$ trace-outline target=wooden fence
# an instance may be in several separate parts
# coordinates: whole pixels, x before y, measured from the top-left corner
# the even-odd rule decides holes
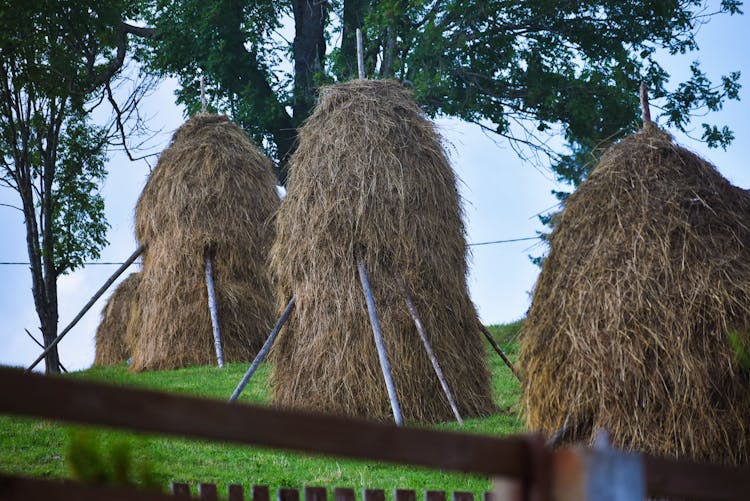
[[[0,367],[0,414],[20,415],[184,437],[197,438],[344,457],[422,466],[445,470],[488,475],[495,479],[494,501],[506,499],[573,501],[591,499],[636,500],[648,495],[713,500],[747,500],[750,493],[750,469],[676,461],[646,455],[626,454],[609,449],[565,449],[553,451],[545,447],[542,437],[535,435],[517,435],[503,438],[410,428],[312,413],[301,413],[109,385],[63,377],[44,376]],[[167,500],[173,497],[123,489],[87,486],[75,483],[13,477],[0,475],[0,500],[53,499]],[[300,494],[278,493],[278,501],[296,501]],[[305,500],[316,501],[323,491],[305,490]],[[403,491],[407,497],[395,501],[416,501],[414,491]],[[425,501],[443,501],[439,494],[425,494]],[[382,491],[369,491],[373,497],[362,501],[379,501]],[[338,495],[347,497],[352,490],[343,490]],[[178,484],[176,495],[186,491]],[[337,498],[334,490],[335,501],[348,501],[346,497]]]

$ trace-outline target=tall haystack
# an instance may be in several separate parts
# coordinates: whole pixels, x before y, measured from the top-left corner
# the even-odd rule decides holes
[[[424,118],[408,91],[397,82],[359,80],[323,88],[317,108],[300,131],[298,148],[291,161],[287,195],[280,208],[271,262],[282,301],[294,295],[297,305],[274,348],[273,399],[277,405],[386,420],[393,418],[379,363],[357,268],[358,259],[363,259],[370,277],[397,393],[405,420],[433,422],[452,419],[452,412],[431,366],[400,291],[397,279],[401,275],[420,315],[430,341],[464,417],[486,415],[493,410],[490,383],[477,315],[468,295],[466,283],[466,247],[459,196],[454,175],[432,124]]]
[[[201,114],[192,118],[177,130],[170,145],[162,154],[144,189],[136,207],[136,237],[148,245],[137,295],[137,306],[129,325],[129,334],[133,343],[132,370],[169,369],[194,364],[216,364],[216,358],[207,298],[204,262],[206,256],[212,257],[224,358],[227,362],[251,360],[264,341],[274,321],[274,302],[267,261],[274,234],[273,218],[279,204],[270,160],[251,144],[243,131],[224,116]]]
[[[132,306],[135,300],[135,295],[140,279],[140,273],[133,273],[120,283],[108,300],[102,312],[101,321],[97,329],[95,339],[96,343],[94,365],[115,365],[123,362],[131,356],[126,337],[127,326],[130,318]]]
[[[551,234],[550,249],[534,291],[532,306],[524,326],[520,363],[525,376],[523,400],[528,428],[551,434],[570,417],[569,441],[590,441],[597,429],[606,429],[618,447],[676,457],[721,463],[746,464],[750,456],[750,373],[738,361],[738,353],[747,348],[750,318],[750,195],[726,181],[711,164],[672,142],[672,137],[651,124],[608,150],[590,176],[567,201],[557,229]],[[740,340],[746,348],[733,348],[731,339]]]

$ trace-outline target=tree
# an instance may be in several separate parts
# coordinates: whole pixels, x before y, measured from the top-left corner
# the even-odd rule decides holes
[[[738,99],[739,73],[730,73],[714,85],[695,62],[690,79],[669,89],[669,75],[657,61],[661,55],[690,52],[698,49],[695,38],[698,28],[715,14],[741,14],[739,0],[723,0],[712,12],[703,0],[590,0],[581,2],[525,0],[308,0],[244,2],[240,1],[157,0],[148,19],[159,32],[143,53],[151,68],[160,73],[178,76],[181,84],[177,99],[193,114],[199,108],[196,79],[205,74],[215,110],[227,112],[279,161],[279,179],[285,180],[285,162],[294,147],[295,130],[311,111],[315,87],[323,83],[356,76],[355,28],[364,28],[367,75],[397,78],[413,88],[415,97],[427,114],[456,116],[508,140],[523,157],[543,153],[561,180],[577,184],[584,178],[597,150],[637,128],[638,118],[638,85],[644,81],[662,107],[665,124],[685,131],[697,111],[718,110],[727,99]],[[726,146],[733,139],[730,129],[705,123],[702,138],[713,146]],[[285,41],[280,30],[284,16],[293,18],[295,33],[293,42]],[[562,136],[567,147],[555,149],[547,146],[550,135]]]
[[[122,22],[137,13],[132,2],[54,1],[31,1],[5,0],[0,8],[0,184],[16,192],[21,203],[15,207],[23,214],[34,301],[45,345],[49,345],[58,333],[57,278],[83,265],[84,260],[98,257],[101,248],[107,243],[103,201],[97,189],[105,176],[106,147],[117,138],[124,139],[125,124],[148,86],[139,84],[120,107],[115,99],[112,88],[125,63],[127,34],[138,29]],[[90,113],[102,102],[111,102],[116,116],[109,126],[100,127],[93,124]],[[59,358],[56,347],[45,358],[47,372],[58,372]]]

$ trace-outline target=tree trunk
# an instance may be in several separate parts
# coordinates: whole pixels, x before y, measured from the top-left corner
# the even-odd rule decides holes
[[[295,37],[293,47],[294,66],[295,74],[293,113],[294,122],[298,126],[308,117],[315,104],[315,74],[322,71],[326,47],[324,35],[325,22],[327,18],[327,2],[323,0],[294,0],[293,5],[295,24]]]

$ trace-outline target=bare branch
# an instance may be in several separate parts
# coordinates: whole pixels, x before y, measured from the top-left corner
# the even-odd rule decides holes
[[[16,206],[10,204],[0,203],[0,206],[11,208],[19,211],[23,213],[23,210],[20,208]]]

